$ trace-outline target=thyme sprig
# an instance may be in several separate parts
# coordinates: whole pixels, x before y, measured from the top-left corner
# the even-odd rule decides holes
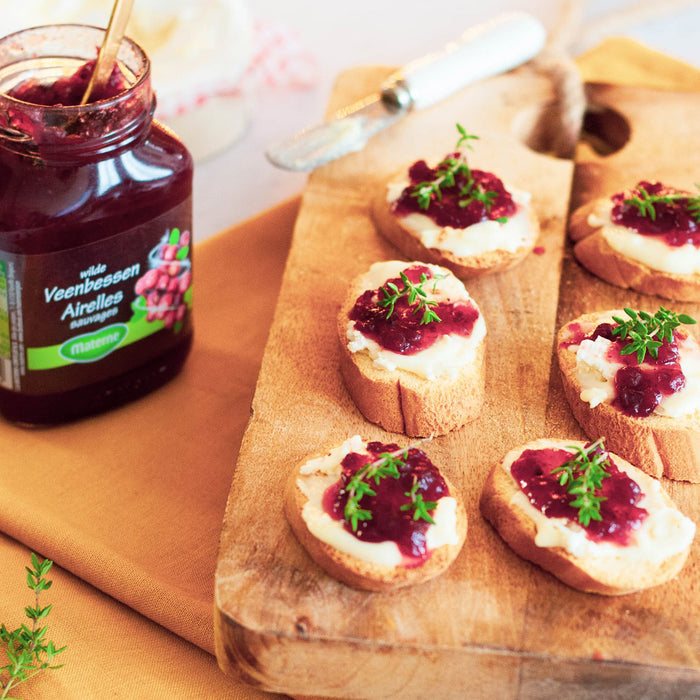
[[[567,486],[567,493],[577,496],[569,505],[578,509],[578,520],[584,527],[588,526],[591,520],[603,520],[600,511],[600,503],[608,499],[602,496],[597,496],[595,492],[601,490],[603,479],[610,476],[609,470],[611,466],[608,453],[604,450],[603,437],[586,446],[571,445],[567,447],[575,451],[577,456],[552,470],[552,474],[559,474],[559,483],[563,486]]]
[[[414,477],[413,484],[411,490],[403,493],[406,497],[410,498],[410,502],[405,504],[400,507],[401,511],[413,510],[413,519],[416,520],[422,519],[431,524],[435,522],[429,512],[437,507],[437,502],[431,501],[424,501],[422,494],[418,493],[419,484],[418,480]]]
[[[441,322],[440,318],[431,307],[439,305],[437,301],[428,299],[424,286],[428,279],[427,273],[421,273],[418,283],[412,283],[404,272],[400,271],[400,278],[402,283],[401,287],[390,281],[380,288],[385,298],[378,300],[378,305],[388,309],[386,316],[387,320],[393,314],[396,302],[402,297],[406,295],[409,306],[417,306],[412,313],[424,312],[420,324],[423,325],[434,321]]]
[[[357,532],[358,522],[372,519],[372,512],[360,506],[360,502],[365,495],[376,496],[376,492],[372,488],[371,481],[374,481],[374,486],[379,485],[382,479],[390,477],[396,479],[400,479],[399,467],[404,466],[408,457],[409,451],[424,441],[399,449],[393,452],[384,452],[374,461],[363,466],[355,472],[346,485],[345,490],[348,495],[344,510],[344,519],[351,524],[353,532]],[[430,507],[432,502],[423,502],[422,495],[417,493],[418,485],[414,482],[415,500],[423,503],[423,509],[432,510],[435,506]]]
[[[39,622],[47,617],[52,607],[51,604],[42,608],[39,604],[40,593],[51,588],[52,582],[45,578],[54,563],[46,558],[40,562],[36,554],[31,552],[32,568],[26,566],[28,587],[34,592],[34,606],[25,606],[25,613],[31,622],[31,627],[24,624],[11,632],[3,623],[0,627],[0,641],[8,663],[0,668],[0,698],[9,700],[9,691],[19,684],[28,680],[41,671],[59,669],[63,665],[52,665],[53,659],[66,648],[65,646],[57,649],[53,641],[46,641],[47,624],[39,628]]]
[[[643,186],[638,186],[636,190],[638,194],[624,200],[624,204],[636,207],[641,216],[650,218],[652,221],[656,221],[656,204],[667,204],[671,205],[678,201],[687,200],[686,208],[693,218],[696,223],[700,223],[700,195],[693,196],[688,193],[679,192],[667,193],[662,195],[650,194]],[[696,187],[700,187],[697,183]]]
[[[344,519],[351,524],[352,530],[356,532],[359,521],[371,520],[372,516],[370,511],[360,507],[360,502],[365,495],[376,496],[376,492],[371,487],[371,479],[378,485],[383,478],[391,477],[396,479],[400,478],[399,467],[405,463],[400,457],[403,455],[403,459],[407,458],[408,448],[392,453],[382,453],[378,459],[364,466],[356,471],[346,485],[346,491],[348,495],[344,510]]]
[[[467,181],[460,189],[458,197],[458,205],[463,208],[476,201],[483,203],[485,208],[488,212],[495,202],[498,196],[496,192],[484,189],[480,184],[475,181],[465,155],[461,151],[454,156],[447,157],[438,164],[435,178],[429,181],[425,181],[415,184],[411,189],[410,195],[417,199],[418,207],[424,210],[428,210],[432,201],[442,201],[442,189],[450,187],[454,187],[459,176],[463,177]],[[478,136],[467,133],[462,125],[455,124],[460,136],[455,147],[459,151],[464,145],[473,151],[470,141],[478,140]],[[497,222],[502,223],[507,222],[507,217],[498,217]]]
[[[661,307],[656,313],[652,315],[644,311],[635,311],[625,306],[624,310],[629,318],[625,319],[615,316],[613,318],[617,325],[613,326],[612,333],[627,343],[619,353],[624,355],[635,353],[640,364],[644,361],[647,351],[655,360],[658,356],[658,348],[662,345],[664,340],[671,342],[673,338],[673,331],[682,324],[692,325],[696,323],[695,319],[685,314],[678,314]]]

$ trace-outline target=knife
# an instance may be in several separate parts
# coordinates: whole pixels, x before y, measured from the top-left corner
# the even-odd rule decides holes
[[[491,20],[468,29],[458,41],[447,44],[442,50],[411,62],[391,75],[380,87],[379,91],[339,111],[328,121],[300,132],[291,138],[270,146],[266,151],[267,158],[274,165],[287,170],[309,171],[349,153],[361,150],[370,138],[400,119],[412,110],[424,109],[442,100],[469,84],[514,68],[534,57],[545,46],[546,30],[539,20],[526,13],[513,12],[497,16]]]

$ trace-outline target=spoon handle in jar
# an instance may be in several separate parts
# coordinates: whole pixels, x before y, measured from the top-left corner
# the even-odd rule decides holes
[[[94,90],[106,84],[111,74],[116,58],[130,15],[135,0],[115,0],[112,12],[103,42],[100,48],[93,72],[80,104],[86,104]]]

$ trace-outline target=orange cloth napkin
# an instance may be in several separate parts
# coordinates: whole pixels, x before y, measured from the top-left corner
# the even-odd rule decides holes
[[[11,690],[10,697],[28,700],[103,700],[107,698],[130,700],[144,699],[195,700],[202,699],[261,700],[272,696],[238,683],[220,671],[214,656],[167,630],[55,565],[47,576],[53,581],[52,587],[39,598],[42,605],[51,603],[54,607],[45,621],[48,626],[47,639],[53,640],[57,647],[68,646],[53,662],[65,664],[61,669],[44,672]],[[24,605],[34,605],[33,594],[25,584],[25,566],[30,564],[29,548],[0,534],[0,569],[3,575],[0,590],[0,619],[11,629],[27,622],[23,612]]]
[[[40,602],[55,605],[48,618],[49,638],[69,648],[59,657],[65,668],[45,673],[19,687],[13,697],[34,698],[235,698],[265,696],[226,677],[218,668],[213,652],[213,581],[219,533],[240,442],[246,422],[299,202],[297,198],[195,247],[195,344],[182,375],[161,390],[124,408],[70,425],[47,429],[26,430],[0,421],[0,530],[9,536],[0,536],[0,621],[13,629],[26,620],[22,609],[34,601],[24,579],[30,550],[56,561],[49,577],[55,580]]]
[[[213,582],[219,533],[239,446],[245,427],[299,202],[296,198],[195,247],[195,345],[183,373],[165,388],[124,408],[68,426],[35,430],[21,429],[0,421],[0,533],[0,621],[13,628],[24,622],[23,607],[33,603],[23,572],[31,551],[54,560],[53,587],[42,595],[42,604],[52,603],[48,637],[69,648],[61,655],[62,669],[45,673],[18,687],[15,697],[72,700],[79,698],[260,698],[269,696],[222,674],[213,655]],[[613,40],[580,59],[585,79],[649,85],[656,75],[670,89],[698,89],[700,72],[625,40]],[[245,276],[245,287],[235,283],[238,275]]]

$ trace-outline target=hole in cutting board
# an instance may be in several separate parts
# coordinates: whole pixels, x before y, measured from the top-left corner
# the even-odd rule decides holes
[[[572,153],[560,153],[559,135],[556,126],[561,118],[559,105],[555,100],[547,103],[531,106],[519,112],[514,119],[511,126],[513,134],[529,148],[537,152],[564,158],[572,158]],[[631,131],[628,121],[618,112],[604,105],[589,103],[583,119],[580,141],[586,143],[598,154],[604,156],[613,154],[622,149],[630,137]]]
[[[585,111],[580,140],[586,143],[597,153],[602,156],[610,155],[621,150],[630,139],[631,131],[629,123],[624,116],[609,107],[589,102],[588,109]]]

